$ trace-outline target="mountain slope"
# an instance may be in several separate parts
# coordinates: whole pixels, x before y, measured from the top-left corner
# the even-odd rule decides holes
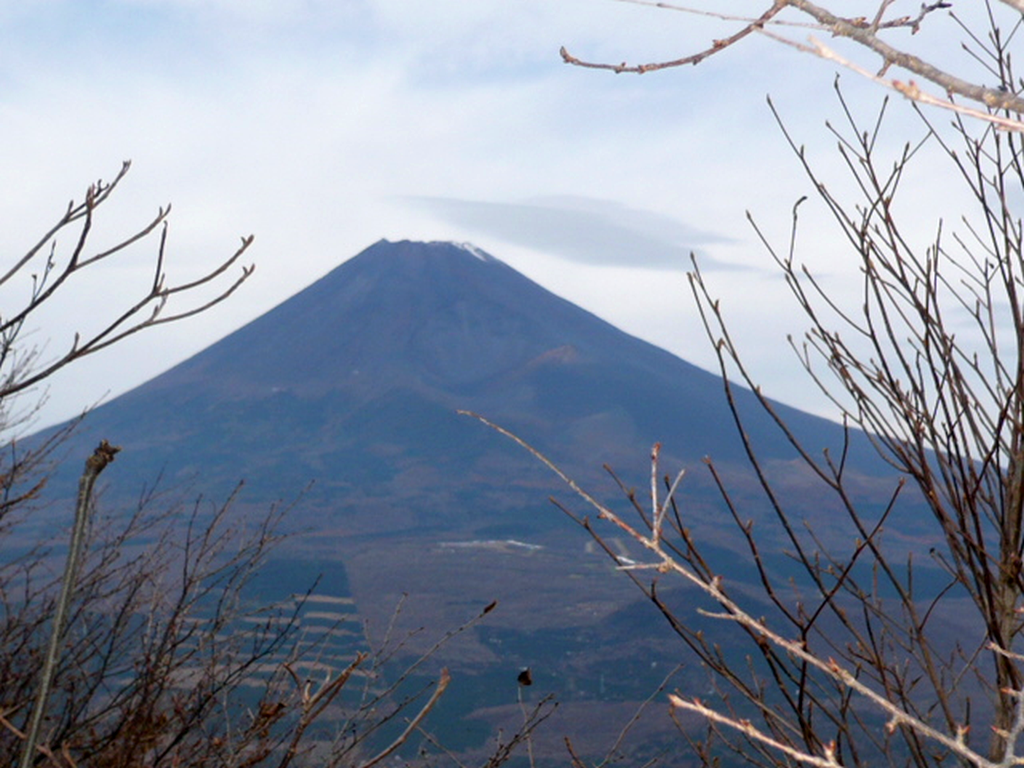
[[[605,461],[627,469],[641,469],[653,441],[664,441],[668,458],[693,463],[708,455],[726,466],[744,458],[718,378],[627,334],[541,288],[500,261],[468,245],[380,241],[263,316],[171,370],[91,413],[83,427],[87,443],[103,437],[126,444],[125,474],[164,472],[181,479],[194,475],[222,489],[245,476],[258,497],[294,492],[313,479],[318,483],[308,503],[333,510],[347,501],[334,493],[354,491],[404,502],[424,491],[449,497],[454,485],[472,481],[500,492],[489,502],[507,508],[510,478],[492,474],[499,463],[506,473],[536,476],[539,470],[523,453],[455,410],[472,409],[510,427],[574,471],[592,474]],[[745,394],[739,404],[752,414],[751,429],[767,458],[788,459],[792,451]],[[840,433],[833,424],[780,406],[780,410],[812,445],[838,444]],[[434,525],[426,508],[410,524]]]
[[[538,689],[553,690],[564,700],[643,701],[678,652],[671,633],[576,527],[546,500],[554,493],[585,514],[552,474],[514,443],[455,411],[471,409],[507,427],[542,450],[610,504],[628,505],[600,466],[607,461],[641,489],[650,481],[649,454],[654,441],[662,441],[664,470],[690,469],[679,498],[687,524],[739,583],[758,580],[756,570],[737,567],[750,555],[701,460],[710,455],[728,480],[742,517],[756,520],[767,555],[784,564],[788,544],[748,469],[719,378],[629,335],[538,286],[492,256],[466,245],[380,241],[260,318],[165,373],[88,414],[71,449],[82,456],[102,437],[125,448],[105,477],[107,506],[134,497],[140,483],[163,475],[165,485],[185,484],[217,497],[245,478],[244,500],[259,513],[278,498],[292,499],[312,482],[286,522],[298,534],[268,567],[295,584],[312,583],[324,563],[343,570],[360,616],[380,631],[405,593],[404,623],[445,631],[497,598],[500,604],[481,629],[462,636],[441,657],[464,681],[453,723],[515,701],[517,669],[533,666]],[[738,391],[737,406],[748,415],[747,430],[795,517],[807,516],[824,538],[842,542],[841,516],[807,485],[788,442],[764,415],[750,392]],[[843,430],[824,420],[778,405],[777,410],[813,449],[842,446]],[[864,501],[883,506],[892,490],[891,478],[874,479],[879,463],[852,457],[848,470]],[[617,554],[639,560],[644,553],[609,530]],[[611,658],[627,673],[612,684],[603,676]],[[407,653],[426,650],[435,634],[411,638]],[[321,589],[349,589],[327,582]]]

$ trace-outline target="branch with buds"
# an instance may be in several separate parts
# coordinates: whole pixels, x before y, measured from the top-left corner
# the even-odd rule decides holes
[[[1024,98],[1017,95],[1019,87],[1008,69],[992,73],[1001,79],[996,86],[987,85],[938,66],[891,42],[885,34],[901,30],[917,35],[937,12],[951,9],[952,3],[942,1],[923,3],[916,16],[891,14],[893,0],[880,0],[871,16],[843,16],[809,0],[775,0],[758,16],[741,17],[706,9],[650,0],[619,0],[625,2],[743,24],[737,32],[716,39],[705,49],[673,59],[639,64],[593,62],[574,56],[563,46],[559,51],[564,62],[580,67],[638,74],[699,63],[734,46],[753,34],[760,34],[805,53],[835,62],[918,103],[949,109],[992,123],[1003,129],[1024,131]],[[873,74],[864,66],[851,62],[812,36],[804,43],[784,32],[792,29],[808,30],[826,36],[848,40],[880,59],[877,73]],[[963,46],[976,59],[994,55],[1001,56],[1012,34],[1001,35],[994,21],[993,9],[989,7],[994,29],[983,44],[981,35],[972,34],[952,11],[948,14],[962,30],[966,30],[970,41]],[[889,69],[900,69],[922,82],[937,86],[945,97],[929,93],[914,80],[884,77]],[[1017,16],[1007,19],[1007,27],[1012,29],[1024,4],[1019,0],[998,0]],[[785,10],[795,11],[803,17],[799,22],[780,17]],[[954,99],[959,96],[973,103],[974,107],[957,104]]]
[[[786,655],[822,673],[840,686],[857,694],[886,715],[888,730],[907,729],[979,768],[1007,768],[1020,763],[1015,751],[1017,739],[1024,730],[1024,692],[1011,692],[1017,703],[1014,730],[1004,738],[1005,751],[1000,760],[991,760],[969,747],[966,742],[967,726],[959,726],[951,736],[897,706],[884,695],[862,681],[857,672],[831,657],[823,658],[810,650],[804,641],[788,638],[769,627],[763,619],[756,618],[726,593],[722,576],[708,578],[695,572],[664,546],[662,528],[667,507],[672,502],[684,473],[678,473],[665,498],[658,500],[657,483],[652,483],[653,516],[650,534],[632,525],[581,487],[549,458],[520,437],[476,413],[460,411],[508,438],[523,448],[553,472],[597,513],[597,517],[614,525],[647,550],[653,558],[647,563],[618,566],[619,570],[630,571],[650,570],[673,575],[696,587],[718,604],[722,610],[714,612],[698,609],[700,614],[708,618],[735,623],[782,651]],[[757,742],[805,764],[831,768],[839,765],[834,745],[824,744],[819,756],[783,743],[748,720],[711,708],[698,699],[669,695],[669,701],[673,707],[701,715],[715,723],[726,726]],[[656,444],[651,452],[652,478],[661,476],[658,464],[660,445]]]

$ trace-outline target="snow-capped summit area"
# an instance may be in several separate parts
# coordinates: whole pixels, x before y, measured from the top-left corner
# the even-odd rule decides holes
[[[469,242],[452,242],[449,244],[469,253],[481,261],[486,262],[498,262],[498,259]]]

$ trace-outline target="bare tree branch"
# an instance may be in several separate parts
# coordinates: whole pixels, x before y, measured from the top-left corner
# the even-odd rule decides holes
[[[893,3],[889,0],[879,2],[874,16],[845,17],[809,0],[775,0],[758,17],[743,17],[724,13],[720,11],[649,0],[620,0],[629,3],[744,23],[737,32],[715,40],[709,48],[670,60],[633,65],[624,62],[617,64],[587,61],[570,54],[564,46],[559,51],[564,62],[581,67],[610,70],[617,73],[642,73],[698,63],[739,43],[755,31],[797,50],[839,63],[920,103],[959,111],[1016,130],[1024,130],[1020,118],[990,114],[996,112],[1024,114],[1024,98],[1018,95],[1020,85],[1002,73],[1003,79],[995,86],[973,81],[941,67],[883,39],[883,33],[904,29],[917,34],[934,13],[951,7],[952,3],[942,1],[923,3],[918,14],[887,17],[886,13]],[[865,67],[852,63],[812,37],[807,44],[770,30],[780,28],[802,27],[849,40],[881,58],[881,65],[877,73],[869,74]],[[899,68],[941,88],[946,95],[946,100],[928,93],[912,80],[907,81],[883,77],[891,68]],[[803,23],[777,18],[785,9],[792,9],[810,20]],[[953,103],[953,96],[961,96],[978,106],[974,109]],[[1003,4],[1020,11],[1024,8],[1020,0],[1000,0]]]
[[[51,377],[69,364],[120,342],[141,331],[201,314],[225,300],[252,274],[254,267],[243,265],[240,275],[214,295],[193,306],[166,310],[180,300],[212,284],[241,259],[253,242],[253,236],[244,237],[234,253],[197,278],[168,286],[163,270],[166,260],[167,222],[170,206],[163,208],[143,227],[110,247],[91,255],[86,254],[96,212],[123,180],[131,166],[127,161],[111,183],[98,182],[89,188],[82,203],[70,203],[65,213],[49,231],[0,278],[0,286],[27,273],[50,245],[44,260],[34,275],[32,292],[21,307],[5,312],[0,319],[0,402]],[[109,320],[101,321],[100,330],[76,332],[69,347],[55,358],[40,364],[38,358],[29,358],[32,364],[26,367],[25,353],[15,357],[11,351],[19,347],[18,337],[27,319],[64,292],[60,290],[79,273],[128,252],[130,247],[144,241],[159,229],[160,233],[154,261],[154,278],[148,290]],[[59,233],[76,224],[80,226],[72,251],[61,264],[57,259],[55,241]],[[98,318],[87,318],[93,325]]]
[[[760,28],[780,12],[784,8],[784,3],[777,3],[765,12],[757,19],[752,21],[739,31],[725,38],[713,41],[712,46],[702,51],[670,61],[633,65],[623,63],[615,65],[583,61],[569,54],[564,45],[560,50],[560,55],[565,63],[587,68],[612,70],[617,73],[642,73],[681,66],[689,64],[695,65],[709,57],[726,49]]]

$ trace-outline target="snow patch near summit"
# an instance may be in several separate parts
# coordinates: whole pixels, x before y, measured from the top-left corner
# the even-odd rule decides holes
[[[469,242],[455,243],[453,241],[452,245],[469,253],[479,260],[488,263],[493,263],[499,261],[496,258]]]

